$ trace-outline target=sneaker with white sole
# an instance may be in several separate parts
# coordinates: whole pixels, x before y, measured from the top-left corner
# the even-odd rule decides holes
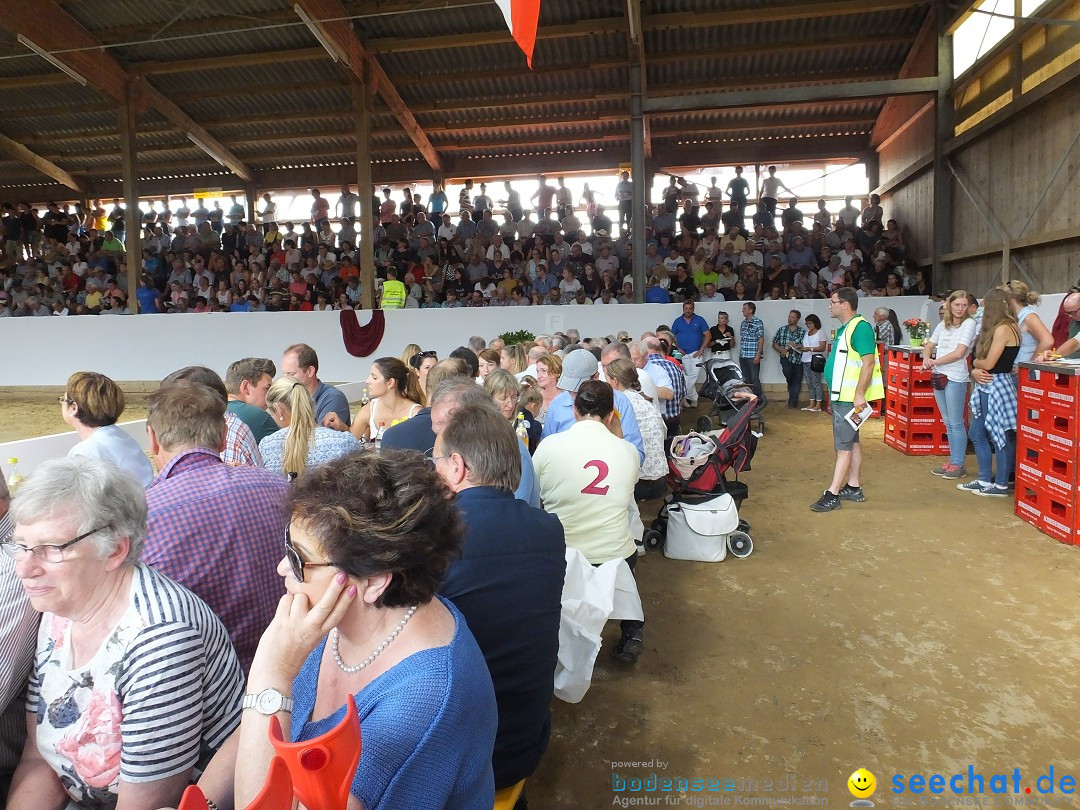
[[[986,497],[1006,497],[1010,495],[1010,492],[1007,486],[999,486],[995,484],[991,484],[991,485],[984,487],[975,494]]]
[[[827,489],[820,498],[810,506],[811,510],[817,512],[828,512],[842,507],[841,498]]]
[[[986,488],[992,486],[987,482],[974,480],[964,484],[958,484],[956,488],[959,490],[979,494]]]
[[[946,469],[940,476],[945,479],[954,480],[967,477],[966,468],[962,465],[945,465]]]
[[[942,476],[947,470],[950,465],[947,461],[936,468],[930,470],[932,475],[938,476]]]

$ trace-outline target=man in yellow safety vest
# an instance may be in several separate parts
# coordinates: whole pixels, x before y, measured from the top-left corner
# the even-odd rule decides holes
[[[398,274],[395,268],[392,267],[387,269],[387,277],[382,286],[381,309],[386,310],[404,308],[406,300],[407,292],[404,283],[398,280]]]
[[[862,457],[858,430],[846,417],[859,415],[869,402],[885,398],[874,330],[870,323],[857,313],[858,298],[854,288],[843,287],[830,294],[830,314],[841,323],[825,366],[824,377],[829,386],[833,419],[833,430],[836,459],[831,485],[810,508],[816,512],[826,512],[841,508],[842,501],[863,502],[865,498],[860,483]]]

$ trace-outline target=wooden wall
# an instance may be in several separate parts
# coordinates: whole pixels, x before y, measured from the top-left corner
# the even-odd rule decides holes
[[[921,263],[929,264],[933,241],[933,171],[927,168],[899,187],[882,194],[882,203],[885,219],[896,219],[902,230],[909,255]],[[934,116],[931,108],[910,122],[905,130],[884,144],[878,153],[880,178],[883,184],[912,167],[933,150]]]

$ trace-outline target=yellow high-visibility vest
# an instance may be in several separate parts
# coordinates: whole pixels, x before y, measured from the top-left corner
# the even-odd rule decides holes
[[[404,283],[398,280],[388,280],[383,283],[381,307],[383,310],[404,308],[407,294]]]
[[[861,315],[855,315],[845,326],[837,336],[830,383],[830,395],[833,402],[853,402],[861,373],[863,362],[862,357],[850,349],[850,336],[859,323],[868,323]],[[876,350],[873,355],[874,369],[870,382],[865,393],[866,402],[884,399],[884,389],[879,359]]]

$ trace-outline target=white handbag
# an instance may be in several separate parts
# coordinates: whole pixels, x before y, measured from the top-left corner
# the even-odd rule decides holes
[[[728,535],[738,528],[739,520],[737,509],[731,495],[723,494],[706,501],[695,503],[673,501],[668,507],[668,523],[664,551],[666,557],[676,559],[709,562],[724,561],[728,548]]]

